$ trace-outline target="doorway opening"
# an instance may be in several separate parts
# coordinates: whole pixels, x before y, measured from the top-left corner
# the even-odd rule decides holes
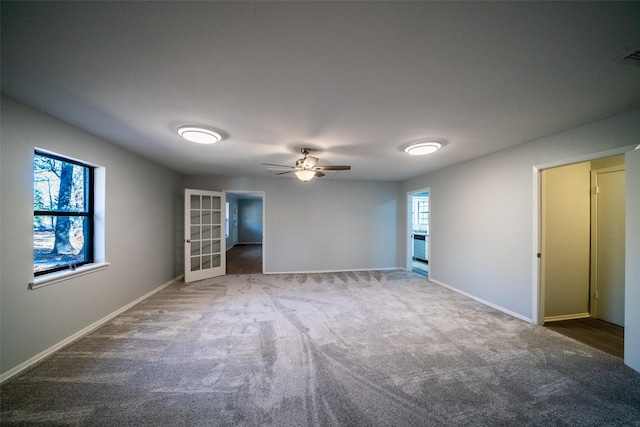
[[[625,230],[624,207],[624,155],[619,155],[605,158],[544,169],[539,172],[540,205],[539,209],[540,229],[540,309],[542,323],[556,331],[620,357],[623,351]]]
[[[429,278],[430,241],[430,189],[426,188],[415,192],[409,192],[407,197],[408,227],[407,233],[409,237],[407,251],[407,270],[411,271]]]
[[[264,226],[265,222],[264,207],[264,192],[252,191],[225,191],[228,211],[227,220],[226,259],[227,274],[262,274],[264,270]]]

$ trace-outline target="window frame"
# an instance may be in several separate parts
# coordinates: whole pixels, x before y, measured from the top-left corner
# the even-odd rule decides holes
[[[34,279],[51,274],[68,270],[74,271],[77,267],[84,266],[95,263],[95,174],[96,166],[87,163],[43,150],[35,149],[34,156],[40,156],[82,167],[87,171],[85,178],[85,209],[81,211],[42,210],[33,209],[33,219],[37,216],[62,217],[81,217],[86,219],[87,224],[84,228],[85,249],[85,256],[83,262],[72,263],[66,264],[36,272],[34,262]],[[35,191],[35,181],[33,185]]]

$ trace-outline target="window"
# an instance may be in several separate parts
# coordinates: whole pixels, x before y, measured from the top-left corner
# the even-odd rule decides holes
[[[67,269],[74,270],[79,266],[94,262],[94,167],[70,159],[36,150],[34,157],[34,208],[33,225],[34,247],[34,275],[37,276]]]
[[[414,231],[419,231],[424,232],[428,234],[429,228],[429,197],[427,193],[422,193],[412,197],[412,226]]]

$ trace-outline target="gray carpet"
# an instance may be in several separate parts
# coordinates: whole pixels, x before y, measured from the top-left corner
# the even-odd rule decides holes
[[[424,277],[401,271],[374,271],[351,273],[283,275],[231,275],[189,284],[175,283],[1,386],[1,424],[252,426],[640,426],[640,375],[624,365],[621,360],[541,327],[515,319],[427,281]]]

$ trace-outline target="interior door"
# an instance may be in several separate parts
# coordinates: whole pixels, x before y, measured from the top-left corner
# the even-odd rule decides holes
[[[625,282],[625,170],[617,167],[592,171],[592,183],[595,187],[596,199],[592,219],[592,276],[595,280],[593,286],[595,293],[595,317],[620,326],[624,326]]]
[[[591,162],[580,163],[545,169],[540,172],[540,244],[541,252],[540,265],[541,281],[544,287],[544,322],[585,317],[589,317],[590,305],[590,261],[591,209],[590,180]]]
[[[185,283],[226,274],[225,231],[225,193],[219,192],[185,189],[185,236],[184,240],[185,246]]]

